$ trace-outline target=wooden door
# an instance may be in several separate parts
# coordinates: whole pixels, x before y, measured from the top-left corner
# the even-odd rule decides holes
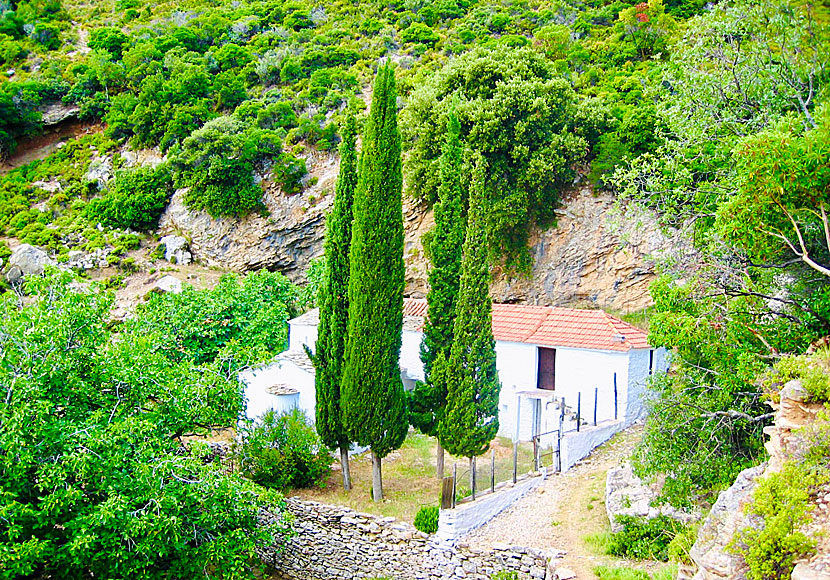
[[[538,354],[537,388],[551,391],[555,390],[555,368],[556,350],[551,348],[546,348],[538,347]]]

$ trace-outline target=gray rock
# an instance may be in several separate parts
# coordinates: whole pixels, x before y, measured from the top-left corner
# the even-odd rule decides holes
[[[88,170],[85,176],[86,181],[95,182],[99,190],[106,189],[108,182],[112,179],[113,175],[112,161],[110,157],[96,157],[91,162]]]
[[[738,476],[732,486],[719,494],[718,498],[698,532],[697,540],[690,551],[690,557],[698,567],[698,571],[694,578],[698,580],[745,580],[747,567],[742,557],[726,550],[726,546],[731,542],[736,532],[751,524],[744,511],[744,507],[751,499],[759,477],[766,471],[767,463],[758,466],[744,470]]]
[[[37,247],[26,244],[20,244],[13,252],[9,259],[9,266],[16,267],[20,270],[20,276],[36,276],[42,274],[46,266],[56,264],[46,252]]]
[[[181,293],[183,288],[182,281],[171,275],[167,275],[158,280],[154,285],[152,291],[164,293],[172,293],[176,294]]]
[[[622,525],[615,520],[618,515],[638,517],[653,518],[662,515],[687,523],[700,519],[700,512],[688,512],[674,508],[668,505],[658,506],[654,504],[658,494],[633,473],[633,469],[629,463],[623,463],[617,467],[610,469],[607,474],[606,481],[606,509],[612,531],[617,532],[622,529]]]
[[[165,259],[170,262],[180,265],[186,265],[192,263],[192,255],[188,250],[188,244],[187,239],[181,236],[173,235],[168,235],[161,238],[160,243],[165,245]]]
[[[11,266],[5,276],[7,282],[13,285],[17,284],[21,282],[24,276],[22,270],[16,266]]]
[[[44,126],[48,126],[55,125],[71,118],[77,118],[80,111],[80,107],[76,105],[65,105],[62,103],[52,103],[41,109],[42,116],[41,121]]]

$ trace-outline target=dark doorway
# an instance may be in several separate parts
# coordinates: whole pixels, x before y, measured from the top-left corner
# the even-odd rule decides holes
[[[538,347],[538,354],[537,388],[551,391],[555,390],[555,368],[556,350],[551,348],[546,348]]]

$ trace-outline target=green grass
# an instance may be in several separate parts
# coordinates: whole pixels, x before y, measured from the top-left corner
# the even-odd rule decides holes
[[[323,489],[290,490],[286,495],[296,495],[303,498],[330,504],[346,505],[358,511],[393,517],[412,522],[420,507],[439,505],[441,483],[435,476],[436,439],[414,432],[410,432],[402,447],[385,458],[382,466],[383,474],[384,500],[376,504],[371,498],[371,459],[368,453],[351,458],[351,474],[354,488],[349,492],[342,490],[342,476],[339,470],[333,472]],[[512,444],[508,438],[497,438],[492,445],[496,452],[496,482],[506,481],[512,477]],[[469,464],[467,458],[457,458],[445,455],[445,476],[452,475],[454,463],[457,468],[459,498],[469,489]],[[489,451],[477,463],[477,487],[480,491],[489,489],[491,468]],[[526,443],[519,446],[519,475],[532,470],[532,446]]]
[[[600,580],[672,580],[676,577],[677,569],[675,565],[666,565],[650,574],[646,571],[620,566],[598,566],[594,568],[594,572]]]

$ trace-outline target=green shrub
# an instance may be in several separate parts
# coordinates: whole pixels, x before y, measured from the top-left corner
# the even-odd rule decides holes
[[[5,263],[7,259],[11,256],[12,253],[8,245],[4,240],[0,240],[0,259]]]
[[[622,557],[638,559],[651,559],[664,561],[668,560],[668,547],[677,534],[682,532],[685,527],[682,523],[665,516],[660,516],[650,519],[620,515],[616,517],[616,521],[624,526],[620,532],[612,534],[608,546],[608,550],[610,554]]]
[[[761,479],[753,495],[753,501],[747,508],[748,515],[762,517],[763,525],[746,527],[738,532],[729,548],[743,556],[749,568],[747,576],[750,580],[783,580],[789,578],[797,560],[811,553],[815,547],[815,541],[799,530],[809,520],[808,509],[811,489],[821,482],[827,482],[827,474],[808,467],[789,462],[781,472],[773,473]]]
[[[514,571],[500,571],[491,575],[490,578],[492,580],[518,580],[518,573]]]
[[[677,533],[667,547],[667,554],[670,561],[691,565],[693,564],[689,553],[697,538],[698,525],[690,525]]]
[[[830,349],[824,348],[818,350],[815,354],[811,355],[785,357],[779,361],[775,368],[775,372],[772,376],[772,386],[777,390],[779,385],[794,379],[801,380],[802,385],[809,394],[812,401],[830,401]]]
[[[105,226],[143,231],[149,231],[155,228],[172,192],[172,179],[165,165],[158,168],[144,168],[125,170],[117,173],[114,185],[110,191],[101,198],[93,199],[87,206],[85,212],[88,219],[94,222],[98,221]]]
[[[439,510],[439,506],[423,506],[418,511],[414,520],[414,524],[415,528],[422,532],[429,534],[435,533],[438,528]]]
[[[295,409],[285,414],[278,414],[271,409],[252,427],[243,431],[240,463],[244,474],[252,480],[261,485],[275,489],[300,488],[316,486],[323,486],[330,471],[332,458],[328,451],[322,444],[315,430],[301,410]]]
[[[593,571],[600,580],[650,580],[649,574],[644,571],[628,568],[604,566],[597,566]]]

